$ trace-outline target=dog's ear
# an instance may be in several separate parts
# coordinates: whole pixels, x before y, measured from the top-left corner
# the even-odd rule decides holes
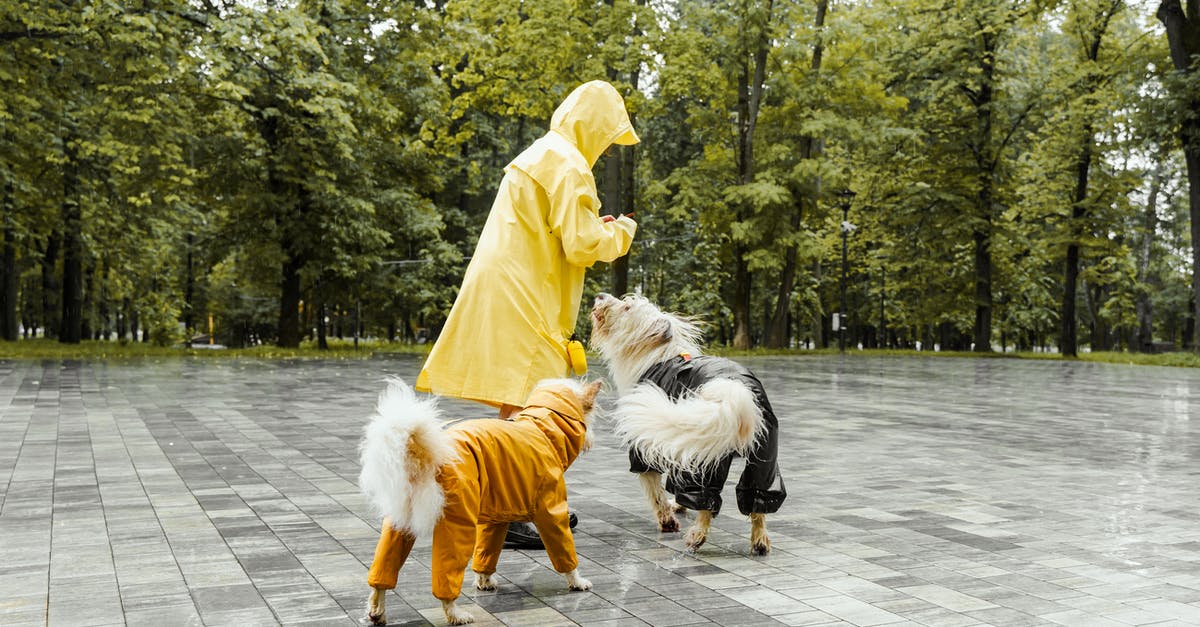
[[[594,406],[596,397],[601,389],[602,384],[602,380],[597,380],[585,386],[581,402],[585,414],[590,413]]]
[[[669,342],[673,339],[673,328],[669,320],[663,319],[654,324],[649,333],[649,341],[657,345],[665,344]]]

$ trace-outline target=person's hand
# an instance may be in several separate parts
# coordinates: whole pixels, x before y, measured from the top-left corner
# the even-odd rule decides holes
[[[607,214],[600,217],[603,223],[613,222],[616,218],[611,215]]]

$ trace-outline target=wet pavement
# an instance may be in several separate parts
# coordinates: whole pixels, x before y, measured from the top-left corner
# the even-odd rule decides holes
[[[569,594],[541,551],[506,551],[500,561],[497,592],[464,591],[463,602],[482,624],[537,625],[980,625],[1200,625],[1200,371],[1098,364],[984,359],[791,357],[744,359],[762,378],[781,423],[781,464],[790,495],[781,512],[767,519],[774,551],[762,558],[749,555],[749,523],[735,511],[732,484],[708,542],[695,554],[684,549],[681,533],[659,534],[607,423],[599,425],[597,444],[568,473],[571,506],[582,518],[576,534],[582,573],[595,583],[591,592]],[[386,375],[414,378],[419,357],[351,361],[146,360],[102,363],[0,362],[0,625],[143,625],[355,624],[361,620],[366,591],[365,577],[379,529],[356,488],[358,437]],[[444,624],[439,604],[429,592],[429,547],[419,543],[388,603],[391,624]],[[447,401],[451,416],[489,416],[481,407]]]

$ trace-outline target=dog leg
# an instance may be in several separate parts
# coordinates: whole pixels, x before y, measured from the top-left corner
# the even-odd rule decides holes
[[[766,514],[758,513],[750,514],[751,528],[751,550],[753,555],[763,556],[768,554],[771,549],[770,541],[765,526]]]
[[[578,569],[573,570],[564,574],[569,590],[574,591],[584,591],[592,589],[592,583],[588,580],[581,577],[578,573]]]
[[[443,610],[447,620],[450,625],[459,625],[468,624],[474,622],[474,617],[469,613],[464,610],[457,609],[455,600],[446,601],[442,601]]]
[[[701,547],[706,541],[713,516],[711,510],[698,510],[696,521],[684,537],[685,544],[690,551],[695,551]]]
[[[385,598],[387,590],[380,588],[372,588],[371,594],[369,595],[367,612],[368,624],[378,626],[387,624],[385,605]]]
[[[491,578],[493,573],[487,573],[475,572],[475,589],[483,591],[495,591],[497,587],[495,583]]]
[[[639,479],[645,494],[655,514],[657,524],[661,532],[675,532],[679,530],[679,525],[674,515],[676,505],[668,496],[662,485],[661,473],[650,471],[639,473]]]

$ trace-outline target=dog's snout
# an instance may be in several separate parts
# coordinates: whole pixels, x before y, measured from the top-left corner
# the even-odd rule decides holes
[[[615,300],[615,297],[607,293],[602,292],[597,294],[594,301],[594,306],[601,305],[609,301]]]

